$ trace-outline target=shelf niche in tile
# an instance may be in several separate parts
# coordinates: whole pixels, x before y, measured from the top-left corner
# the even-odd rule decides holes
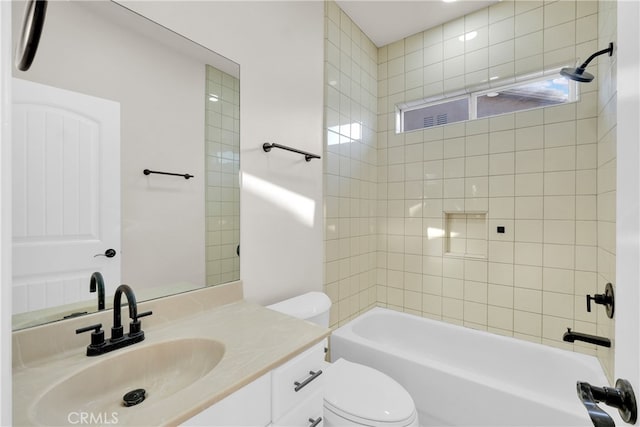
[[[487,212],[463,212],[445,213],[445,255],[458,257],[479,258],[487,258],[488,235]]]

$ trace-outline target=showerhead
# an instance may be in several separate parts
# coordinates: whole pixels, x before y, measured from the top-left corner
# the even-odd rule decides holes
[[[569,79],[585,83],[590,82],[595,78],[591,73],[585,72],[584,68],[579,67],[577,68],[572,68],[566,67],[561,69],[560,74],[565,77]]]
[[[572,68],[566,67],[561,69],[560,74],[565,77],[580,82],[590,82],[594,79],[593,75],[585,71],[586,68],[591,61],[596,57],[603,54],[608,53],[611,57],[613,53],[613,43],[609,43],[609,48],[601,50],[593,54],[580,66],[576,68]]]

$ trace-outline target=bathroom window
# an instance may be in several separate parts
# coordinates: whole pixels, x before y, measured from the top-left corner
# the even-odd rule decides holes
[[[398,105],[396,119],[396,133],[407,132],[462,121],[488,117],[525,110],[557,105],[574,102],[578,99],[576,82],[567,79],[557,74],[550,74],[540,78],[523,80],[517,83],[500,86],[486,90],[474,92],[461,96],[441,98],[437,100],[425,100]]]
[[[472,94],[474,104],[476,108],[476,118],[482,118],[519,111],[573,102],[577,100],[576,91],[577,84],[561,76],[551,78],[547,77],[540,79],[514,84]]]
[[[409,131],[452,123],[467,120],[469,119],[469,104],[470,100],[468,96],[464,97],[444,100],[419,106],[411,109],[407,109],[403,111],[403,122],[402,127],[405,131]]]

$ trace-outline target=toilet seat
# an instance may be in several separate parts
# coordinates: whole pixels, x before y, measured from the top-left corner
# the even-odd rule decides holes
[[[416,419],[415,405],[409,393],[397,382],[385,374],[369,367],[347,361],[343,359],[339,359],[326,370],[324,408],[344,419],[359,425],[381,427],[403,427],[411,425]]]

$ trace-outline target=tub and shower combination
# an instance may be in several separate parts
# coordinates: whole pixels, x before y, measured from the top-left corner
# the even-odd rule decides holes
[[[576,380],[585,381],[600,386],[609,384],[596,358],[585,355],[419,317],[382,308],[375,308],[333,332],[331,339],[331,356],[333,360],[341,358],[371,366],[389,375],[405,387],[414,399],[422,426],[592,426],[591,422],[576,393]],[[618,425],[623,425],[615,409],[606,408]]]

